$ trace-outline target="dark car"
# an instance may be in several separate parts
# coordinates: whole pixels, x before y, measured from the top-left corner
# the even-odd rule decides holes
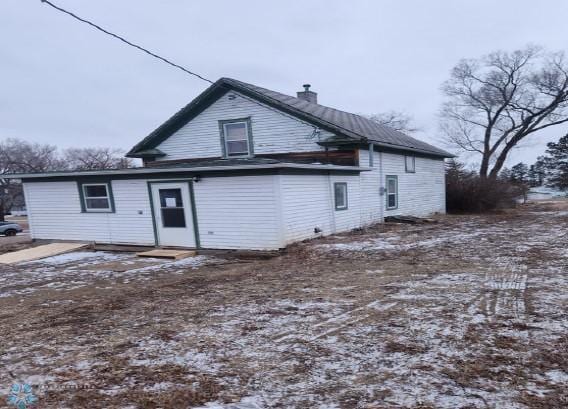
[[[10,236],[14,236],[18,233],[20,233],[23,231],[22,227],[18,224],[13,222],[0,222],[0,235]]]

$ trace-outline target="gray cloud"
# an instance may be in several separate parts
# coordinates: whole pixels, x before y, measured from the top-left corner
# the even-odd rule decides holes
[[[412,114],[424,129],[421,138],[435,142],[438,136],[436,115],[442,99],[439,88],[454,64],[462,57],[476,57],[496,49],[514,49],[529,43],[541,44],[554,51],[566,48],[565,17],[568,13],[568,3],[562,0],[546,2],[546,8],[532,1],[364,1],[210,1],[206,2],[131,0],[113,1],[57,0],[58,4],[89,18],[214,80],[222,76],[229,76],[292,95],[304,82],[310,82],[323,104],[358,113],[400,110]],[[0,138],[14,137],[66,147],[102,145],[129,148],[204,89],[207,84],[174,69],[70,19],[35,0],[3,0],[0,15]],[[557,139],[567,129],[555,129],[516,151],[511,161],[531,161],[543,152],[545,141]]]

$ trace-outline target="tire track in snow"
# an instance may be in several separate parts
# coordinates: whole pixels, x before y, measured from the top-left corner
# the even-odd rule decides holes
[[[480,313],[493,320],[497,315],[510,315],[518,319],[526,320],[527,308],[525,294],[527,286],[528,276],[528,268],[524,265],[520,265],[509,259],[498,257],[492,263],[499,267],[486,273],[480,295],[474,299],[467,309],[471,317]]]
[[[275,342],[279,343],[294,337],[301,338],[310,341],[314,341],[323,337],[334,334],[352,325],[370,318],[372,314],[365,313],[360,318],[353,315],[370,309],[377,311],[385,311],[390,309],[398,304],[398,302],[389,303],[383,305],[377,299],[363,306],[355,308],[351,310],[314,325],[309,328],[312,329],[319,329],[318,333],[306,338],[297,337],[297,331],[288,331],[277,334],[271,339]]]

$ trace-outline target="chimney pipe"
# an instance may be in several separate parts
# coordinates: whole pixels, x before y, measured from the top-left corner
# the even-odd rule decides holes
[[[317,93],[310,90],[311,85],[309,84],[303,84],[304,91],[297,92],[297,98],[313,103],[317,104]]]

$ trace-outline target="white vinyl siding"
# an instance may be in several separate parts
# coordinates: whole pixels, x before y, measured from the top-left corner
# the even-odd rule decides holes
[[[115,213],[82,213],[79,192],[77,182],[73,181],[65,182],[42,182],[24,183],[24,187],[28,212],[32,215],[30,221],[33,239],[49,239],[89,241],[104,243],[127,244],[154,245],[154,235],[146,181],[138,180],[112,181],[115,206]]]
[[[373,152],[373,167],[372,171],[362,172],[360,175],[362,206],[361,216],[363,225],[371,224],[382,220],[384,208],[384,196],[380,194],[380,188],[385,184],[381,181],[383,177],[380,168],[380,156],[378,152]],[[359,150],[359,160],[360,166],[369,167],[369,150]]]
[[[262,176],[241,176],[212,178],[204,177],[199,183],[194,183],[194,186],[198,223],[202,248],[223,249],[277,249],[283,246],[281,241],[279,217],[280,213],[277,201],[278,189],[274,175],[264,175]]]
[[[287,115],[276,112],[272,109],[253,102],[235,92],[231,91],[224,95],[163,142],[156,148],[167,154],[159,160],[191,159],[198,158],[223,157],[219,121],[231,120],[250,117],[253,137],[253,144],[252,151],[256,154],[320,151],[325,149],[316,143],[318,139],[314,134],[314,127]],[[329,132],[320,129],[320,139],[325,139],[334,135]],[[230,99],[230,94],[237,98]]]
[[[397,214],[423,216],[436,212],[445,213],[444,161],[440,160],[416,157],[416,173],[406,173],[404,155],[375,152],[373,170],[352,175],[304,174],[286,174],[249,176],[203,177],[200,182],[193,182],[200,239],[202,248],[232,249],[274,250],[300,240],[347,231],[381,220],[383,216]],[[147,180],[113,180],[111,184],[116,213],[82,213],[77,181],[61,182],[37,182],[23,183],[33,239],[87,240],[101,243],[155,245]],[[398,180],[398,208],[386,210],[386,195],[380,192],[385,186],[387,175],[396,175]],[[340,211],[335,210],[334,183],[346,183],[348,208]],[[361,166],[368,166],[368,151],[362,149],[359,154]]]
[[[443,160],[415,156],[415,173],[406,172],[406,158],[404,154],[387,153],[374,151],[373,156],[373,171],[361,173],[362,196],[365,204],[362,213],[363,224],[367,224],[381,220],[383,216],[394,215],[404,215],[425,216],[435,213],[445,213],[445,168]],[[380,187],[386,188],[386,175],[398,176],[398,207],[394,209],[386,209],[386,194],[380,195]],[[359,162],[361,166],[369,166],[369,151],[363,148],[359,153]]]
[[[320,175],[281,175],[280,180],[284,229],[286,243],[333,233],[332,205],[333,201],[328,177]],[[316,229],[322,233],[316,233]]]
[[[361,222],[360,195],[360,183],[358,175],[349,176],[307,175],[281,175],[280,178],[284,232],[286,244],[301,240],[350,230],[360,226]],[[334,183],[347,183],[348,208],[341,211],[335,211],[334,194]]]
[[[406,173],[405,166],[404,156],[402,155],[387,153],[383,153],[383,169],[384,175],[398,175],[398,208],[393,210],[386,210],[385,215],[397,214],[402,215],[425,216],[435,213],[445,213],[445,170],[444,161],[433,159],[420,157],[416,157],[415,161],[416,165],[415,173]]]

